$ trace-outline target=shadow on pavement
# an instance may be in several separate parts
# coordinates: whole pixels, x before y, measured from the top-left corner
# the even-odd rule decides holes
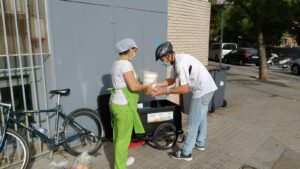
[[[109,141],[107,142],[103,145],[103,150],[106,158],[109,163],[110,169],[113,169],[114,167],[114,155],[112,142]]]

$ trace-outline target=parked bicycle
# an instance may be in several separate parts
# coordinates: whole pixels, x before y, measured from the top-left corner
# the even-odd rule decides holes
[[[93,110],[85,108],[76,109],[68,115],[63,113],[62,105],[60,103],[60,97],[69,95],[71,89],[63,89],[59,90],[53,90],[48,93],[53,95],[57,95],[57,102],[55,107],[47,110],[39,110],[35,112],[16,112],[12,111],[11,104],[0,103],[0,109],[2,120],[0,135],[0,168],[6,167],[2,165],[16,166],[19,168],[25,169],[29,165],[32,154],[29,144],[25,138],[18,131],[14,130],[12,126],[17,125],[26,129],[36,136],[40,138],[43,142],[47,143],[50,153],[51,159],[54,150],[60,146],[63,146],[66,151],[75,156],[80,154],[85,151],[92,155],[96,154],[101,147],[104,141],[104,133],[102,124],[99,115]],[[37,123],[32,123],[26,124],[17,120],[16,116],[21,114],[31,116],[35,113],[52,113],[56,113],[55,118],[55,129],[54,136],[49,137],[45,131],[46,129],[41,128]],[[59,127],[59,121],[60,117],[64,120],[61,127]]]

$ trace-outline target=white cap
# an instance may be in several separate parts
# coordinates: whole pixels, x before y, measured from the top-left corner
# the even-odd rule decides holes
[[[126,52],[124,51],[130,50],[128,49],[135,47],[133,48],[137,48],[137,46],[134,40],[129,38],[125,39],[124,39],[116,43],[116,51],[119,53]]]

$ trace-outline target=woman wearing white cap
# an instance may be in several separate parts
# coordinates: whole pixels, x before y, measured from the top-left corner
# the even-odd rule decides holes
[[[127,159],[128,151],[128,147],[130,143],[133,128],[136,134],[141,134],[145,133],[144,129],[139,116],[137,112],[138,92],[147,90],[150,85],[143,85],[139,83],[138,78],[130,61],[136,56],[137,46],[133,39],[124,39],[116,43],[116,49],[119,54],[118,59],[114,63],[112,67],[112,79],[113,87],[112,94],[110,100],[109,106],[112,113],[113,136],[114,154],[114,169],[123,169],[134,162],[134,158],[132,157]]]

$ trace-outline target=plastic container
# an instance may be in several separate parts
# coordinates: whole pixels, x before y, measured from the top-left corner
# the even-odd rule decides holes
[[[153,83],[157,81],[158,74],[155,72],[147,71],[143,71],[143,84],[146,84]]]

